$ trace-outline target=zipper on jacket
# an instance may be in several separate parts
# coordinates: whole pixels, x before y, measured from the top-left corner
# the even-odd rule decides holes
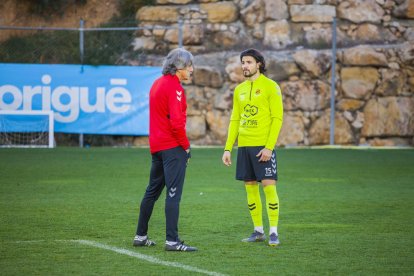
[[[249,101],[251,101],[251,95],[253,86],[253,82],[251,82],[251,86],[250,93]]]

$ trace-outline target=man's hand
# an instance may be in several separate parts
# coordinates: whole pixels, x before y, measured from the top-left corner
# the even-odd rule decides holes
[[[230,151],[224,151],[222,158],[222,160],[224,164],[224,165],[229,166],[231,165],[231,155]]]
[[[266,148],[264,148],[255,156],[258,157],[259,157],[259,162],[265,162],[269,161],[272,155],[272,151]]]
[[[189,147],[186,151],[188,159],[187,157],[187,166],[189,162],[190,162],[191,156],[191,150]]]

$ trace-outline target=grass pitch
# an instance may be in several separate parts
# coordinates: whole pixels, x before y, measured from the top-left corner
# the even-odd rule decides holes
[[[245,244],[239,241],[252,232],[252,225],[246,204],[245,191],[242,183],[234,180],[235,159],[230,169],[221,164],[222,149],[194,149],[188,169],[180,212],[180,236],[188,243],[199,248],[197,253],[164,252],[163,244],[165,238],[164,205],[164,194],[157,203],[150,224],[150,237],[159,243],[153,248],[133,248],[131,244],[135,231],[140,201],[148,181],[150,158],[149,149],[92,148],[88,149],[68,148],[49,149],[0,149],[0,275],[204,275],[319,275],[323,274],[396,275],[414,275],[414,150],[278,149],[280,214],[279,230],[281,245],[273,249],[264,243]],[[104,248],[89,245],[78,241],[103,245]],[[265,229],[268,230],[266,213],[264,215]]]

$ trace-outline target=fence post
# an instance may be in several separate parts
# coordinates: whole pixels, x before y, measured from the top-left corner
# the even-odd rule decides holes
[[[178,38],[179,48],[182,48],[183,46],[183,20],[180,18],[178,21],[178,25],[179,29],[178,32],[179,36]]]
[[[81,67],[81,72],[83,72],[84,56],[84,20],[82,19],[80,19],[79,38],[79,44]],[[84,144],[84,138],[83,133],[80,133],[79,136],[79,147],[83,148]]]
[[[80,61],[83,66],[84,56],[84,20],[82,19],[80,19],[79,37],[80,57]]]
[[[335,143],[334,139],[335,129],[335,95],[336,67],[336,19],[337,18],[333,17],[332,32],[332,51],[331,72],[331,97],[330,106],[331,110],[330,117],[330,145],[334,145]]]

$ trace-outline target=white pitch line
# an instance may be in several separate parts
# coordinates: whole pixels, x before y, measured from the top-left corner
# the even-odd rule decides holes
[[[45,240],[28,240],[24,241],[14,241],[14,243],[43,243],[47,241]]]
[[[207,275],[218,276],[222,276],[226,275],[216,272],[205,270],[175,262],[164,261],[154,257],[128,250],[107,245],[92,241],[86,240],[69,240],[67,241],[72,242],[90,246],[107,250],[133,257],[149,262],[157,264],[171,267],[175,267],[194,272],[202,273]]]
[[[182,264],[175,262],[164,261],[160,259],[132,251],[124,249],[111,246],[96,242],[87,240],[55,240],[55,242],[70,242],[82,244],[111,251],[121,254],[140,259],[149,262],[157,264],[171,267],[175,267],[190,271],[204,274],[214,276],[226,276],[226,274],[222,274],[217,272],[210,271],[201,269],[187,265]],[[28,240],[26,241],[13,241],[16,243],[43,243],[47,240]]]

